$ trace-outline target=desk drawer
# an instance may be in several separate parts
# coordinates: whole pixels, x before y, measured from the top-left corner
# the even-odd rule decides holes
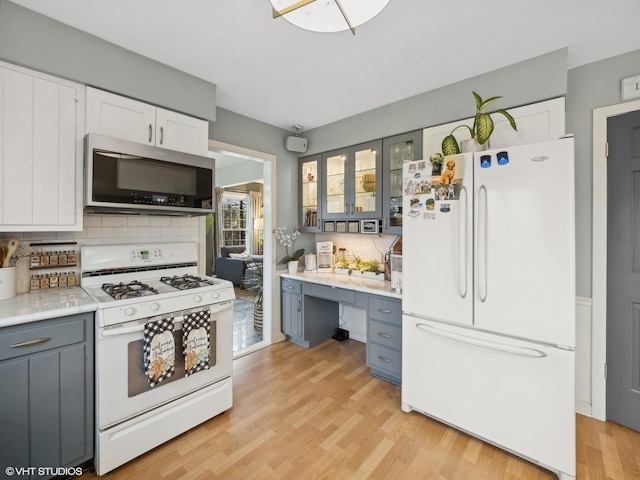
[[[304,285],[303,293],[306,295],[332,300],[341,303],[355,303],[355,291],[315,284],[308,283]]]
[[[287,279],[281,278],[281,288],[283,292],[300,294],[301,292],[301,282],[289,280]]]
[[[0,329],[0,360],[8,359],[61,347],[86,341],[85,323],[85,315],[76,315],[59,319],[30,323],[26,325],[17,325]]]
[[[401,352],[388,348],[373,344],[367,344],[367,355],[368,365],[373,368],[385,371],[399,378],[401,377],[402,371],[402,357]]]
[[[402,328],[398,326],[371,320],[369,320],[367,329],[368,341],[377,343],[394,349],[401,350],[402,346]]]
[[[369,298],[368,313],[369,318],[386,322],[398,325],[402,325],[402,305],[400,301],[389,300],[378,297],[373,297]]]

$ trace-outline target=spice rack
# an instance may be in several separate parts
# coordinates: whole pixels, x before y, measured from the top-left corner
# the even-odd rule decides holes
[[[53,242],[45,243],[31,244],[29,248],[30,293],[46,291],[50,289],[57,289],[72,288],[78,286],[78,254],[76,242]]]

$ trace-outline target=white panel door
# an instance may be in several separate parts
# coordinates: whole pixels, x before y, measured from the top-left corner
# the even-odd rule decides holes
[[[468,329],[403,316],[403,347],[402,406],[404,411],[415,409],[527,458],[536,460],[548,468],[567,474],[563,478],[575,476],[576,463],[575,442],[574,365],[574,352],[483,333]]]
[[[490,151],[475,154],[474,187],[475,211],[475,278],[474,325],[478,328],[543,342],[574,347],[575,342],[574,149],[573,138]],[[484,157],[491,163],[484,168],[479,165]]]
[[[82,229],[82,149],[84,130],[84,87],[61,79],[8,64],[2,63],[0,67],[1,86],[0,113],[0,158],[2,162],[2,177],[0,181],[0,224],[4,231],[65,231]]]
[[[452,184],[442,183],[442,176],[432,176],[431,167],[428,161],[405,162],[403,176],[403,311],[428,318],[472,325],[473,292],[472,275],[473,260],[472,245],[473,184],[472,153],[445,158],[445,165],[450,161],[454,162],[454,180]],[[450,195],[449,189],[451,184],[453,191]]]
[[[154,106],[89,87],[87,87],[87,133],[93,133],[122,139],[144,144],[155,145],[156,139],[155,121],[156,110]]]
[[[2,183],[2,198],[3,224],[24,225],[31,225],[33,221],[33,164],[32,160],[33,152],[33,78],[23,73],[5,69],[3,73],[3,114],[4,122],[2,135],[3,143],[4,169]]]
[[[208,153],[208,122],[171,111],[158,108],[156,114],[156,142],[157,146],[188,153],[206,156]]]

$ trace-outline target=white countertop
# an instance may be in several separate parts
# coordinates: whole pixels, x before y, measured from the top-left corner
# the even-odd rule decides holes
[[[81,313],[96,311],[97,305],[80,287],[50,291],[39,293],[22,293],[12,298],[0,301],[0,328]]]
[[[294,274],[284,272],[279,274],[283,278],[319,284],[363,292],[401,299],[402,295],[395,292],[391,287],[389,282],[359,277],[352,275],[343,275],[332,273],[322,273],[301,271]]]

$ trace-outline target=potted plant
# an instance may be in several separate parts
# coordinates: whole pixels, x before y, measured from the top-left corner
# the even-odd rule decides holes
[[[277,264],[287,264],[289,273],[294,273],[297,271],[299,258],[300,259],[306,250],[302,249],[295,250],[295,241],[300,235],[299,227],[296,227],[291,234],[286,234],[286,227],[276,227],[273,231],[277,240],[279,241],[280,245],[285,246],[286,254]],[[290,254],[289,247],[293,253]]]
[[[489,112],[482,111],[489,105],[502,97],[497,96],[484,100],[475,92],[472,92],[474,96],[476,104],[476,112],[472,127],[465,125],[460,125],[454,128],[450,134],[443,139],[442,144],[442,151],[445,156],[450,155],[459,154],[461,150],[456,139],[452,134],[460,128],[467,128],[471,136],[471,141],[475,142],[479,145],[484,145],[492,134],[494,129],[494,123],[490,115],[497,113],[501,114],[506,117],[513,129],[517,130],[516,122],[512,116],[504,109],[500,109]]]
[[[251,261],[247,266],[244,283],[245,290],[255,293],[251,301],[253,308],[254,328],[262,329],[263,321],[263,264],[253,261]]]

